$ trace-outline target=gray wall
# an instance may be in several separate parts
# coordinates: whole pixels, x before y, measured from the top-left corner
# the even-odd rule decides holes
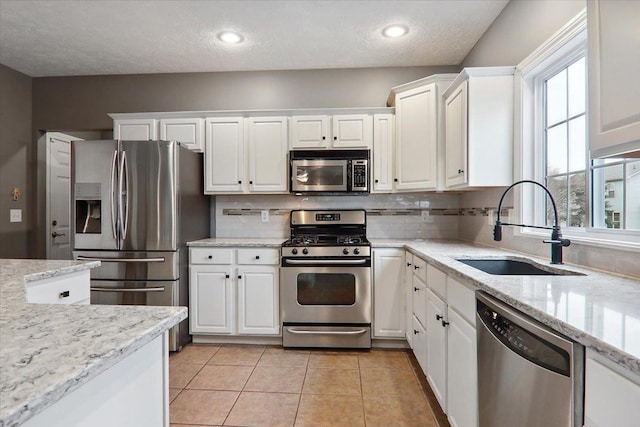
[[[462,62],[463,67],[484,66],[515,66],[577,14],[586,6],[585,0],[511,0]]]
[[[30,243],[32,224],[30,218],[33,213],[33,193],[31,189],[34,166],[32,161],[34,146],[32,135],[32,79],[27,76],[0,64],[0,226],[0,258],[27,258],[30,254]],[[9,223],[9,209],[23,209],[23,223]],[[12,201],[11,190],[17,186],[22,194],[18,201]]]

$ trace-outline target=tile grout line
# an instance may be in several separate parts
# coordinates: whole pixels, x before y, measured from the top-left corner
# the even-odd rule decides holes
[[[241,390],[239,391],[237,396],[230,408],[222,423],[221,422],[221,426],[224,426],[234,408],[243,392],[249,380],[255,371],[256,368],[260,360],[264,354],[266,347],[263,347],[259,357],[258,358],[255,363],[252,370],[244,384]]]

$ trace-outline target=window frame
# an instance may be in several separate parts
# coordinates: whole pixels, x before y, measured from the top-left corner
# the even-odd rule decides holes
[[[544,138],[544,81],[584,55],[587,48],[586,8],[548,40],[516,66],[514,84],[514,180],[529,179],[544,182],[546,164]],[[563,236],[583,245],[627,249],[640,252],[640,231],[599,228],[593,228],[592,171],[588,147],[585,161],[586,184],[587,228],[562,227]],[[514,218],[524,224],[544,225],[546,221],[546,213],[545,194],[532,185],[522,185],[514,188]],[[514,237],[539,239],[549,238],[549,232],[530,228],[518,227],[514,232]],[[589,116],[587,99],[586,114],[588,124]]]

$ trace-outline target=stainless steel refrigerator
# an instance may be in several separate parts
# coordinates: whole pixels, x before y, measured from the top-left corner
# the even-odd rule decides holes
[[[71,241],[74,259],[101,260],[101,266],[91,271],[91,304],[174,306],[189,306],[188,266],[186,241],[209,237],[209,200],[203,191],[202,155],[191,151],[174,141],[73,141],[71,148]],[[170,331],[170,351],[179,350],[189,339],[188,323],[186,319]]]

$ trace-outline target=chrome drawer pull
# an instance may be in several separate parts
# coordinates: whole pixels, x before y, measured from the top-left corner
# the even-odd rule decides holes
[[[291,329],[287,329],[287,331],[293,334],[298,334],[321,335],[359,335],[367,332],[367,330],[363,329],[352,331],[321,331],[309,330]]]

